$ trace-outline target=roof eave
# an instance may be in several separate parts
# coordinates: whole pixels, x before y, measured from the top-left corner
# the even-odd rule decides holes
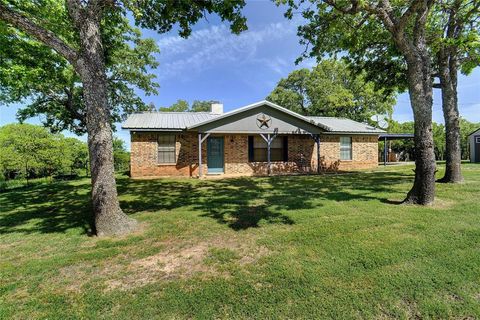
[[[326,132],[323,134],[336,135],[345,135],[349,134],[354,135],[380,135],[385,132],[384,131],[380,132],[361,131],[360,131],[329,131],[331,132]]]
[[[132,131],[151,131],[162,132],[160,131],[167,132],[180,132],[185,131],[185,129],[177,128],[147,128],[129,127],[122,127],[122,129]]]

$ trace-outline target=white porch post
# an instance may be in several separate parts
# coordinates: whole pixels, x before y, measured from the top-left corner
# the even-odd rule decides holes
[[[267,134],[267,152],[268,174],[269,176],[271,173],[271,143],[270,134]]]
[[[202,138],[202,133],[199,132],[198,135],[198,154],[199,160],[198,158],[199,170],[199,177],[202,177],[202,143],[209,137],[210,133],[208,133],[203,137]]]
[[[319,133],[316,137],[317,151],[317,174],[320,174],[320,162],[321,164],[320,159],[320,136]]]
[[[276,138],[277,134],[275,132],[272,137],[269,133],[266,137],[264,134],[260,133],[260,136],[266,141],[267,145],[267,172],[269,176],[271,173],[271,142]]]

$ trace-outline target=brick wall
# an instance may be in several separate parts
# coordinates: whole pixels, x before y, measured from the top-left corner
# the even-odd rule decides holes
[[[145,132],[131,133],[131,177],[177,176],[198,176],[198,137],[196,133],[184,133],[176,135],[176,154],[177,160],[176,164],[157,164],[157,133]],[[340,135],[323,135],[321,139],[320,150],[322,169],[332,168],[336,163],[339,170],[347,170],[377,167],[377,153],[378,147],[377,136],[352,136],[352,161],[339,161],[340,147]],[[289,135],[288,140],[288,162],[272,162],[272,173],[276,174],[298,172],[315,172],[317,165],[317,154],[315,141],[308,135]],[[224,135],[224,144],[225,174],[232,175],[263,175],[267,173],[267,163],[248,163],[248,135]],[[203,173],[207,174],[207,154],[206,141],[202,145],[202,161]]]

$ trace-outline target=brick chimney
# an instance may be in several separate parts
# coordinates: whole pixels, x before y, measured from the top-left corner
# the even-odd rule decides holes
[[[214,114],[223,114],[223,104],[219,103],[212,103],[211,106],[211,113]]]

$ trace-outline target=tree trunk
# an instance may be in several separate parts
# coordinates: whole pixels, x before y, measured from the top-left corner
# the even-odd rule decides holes
[[[77,64],[78,71],[82,80],[86,107],[86,119],[92,187],[92,200],[96,232],[98,236],[123,234],[134,230],[136,226],[136,221],[128,217],[120,208],[118,199],[114,173],[112,135],[110,123],[110,111],[107,99],[107,84],[105,70],[105,65],[100,33],[100,19],[96,17],[90,17],[86,13],[83,20],[79,27],[81,46],[80,58]]]
[[[415,178],[413,186],[403,203],[427,205],[434,201],[435,189],[435,174],[436,168],[432,127],[432,107],[433,101],[432,96],[433,90],[433,86],[431,78],[430,65],[427,52],[422,54],[420,50],[413,59],[407,59],[408,70],[407,73],[409,85],[409,94],[414,116],[414,142],[416,159]]]
[[[448,183],[458,183],[463,181],[463,177],[461,173],[461,147],[460,124],[460,119],[458,107],[457,88],[457,72],[456,59],[443,50],[438,56],[439,71],[439,75],[442,97],[442,106],[445,124],[446,136],[446,146],[445,150],[446,156],[445,176],[437,181],[439,182]]]

